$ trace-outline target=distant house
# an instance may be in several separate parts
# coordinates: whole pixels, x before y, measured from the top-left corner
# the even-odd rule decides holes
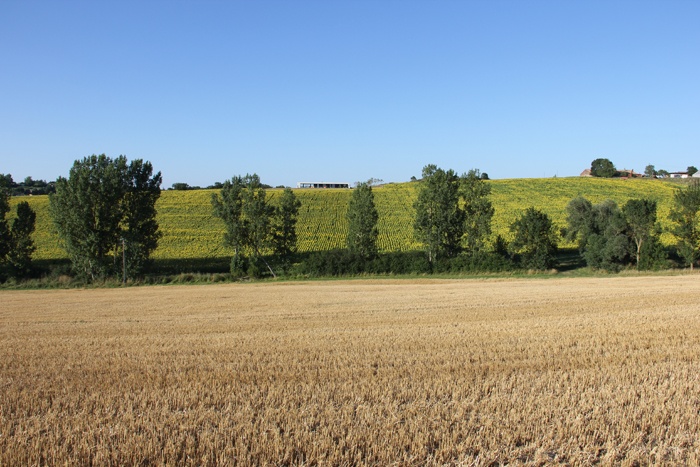
[[[644,176],[636,172],[632,169],[620,169],[622,170],[617,170],[615,176],[623,178],[636,178]],[[581,172],[580,177],[592,177],[591,169],[586,169]]]
[[[351,184],[347,183],[327,182],[297,182],[297,188],[327,188],[336,189],[349,188]]]
[[[637,173],[632,169],[623,169],[618,171],[618,175],[623,178],[638,178],[643,177],[643,174]]]
[[[689,178],[689,174],[686,172],[672,172],[667,176],[670,178]]]
[[[696,172],[692,175],[692,178],[700,178],[700,171]]]

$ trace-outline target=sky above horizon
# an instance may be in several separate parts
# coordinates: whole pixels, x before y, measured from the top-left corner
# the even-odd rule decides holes
[[[294,186],[301,181],[354,182],[373,178],[391,182],[407,181],[429,163],[461,173],[476,167],[493,178],[574,177],[599,157],[609,158],[618,167],[642,172],[647,164],[673,172],[700,165],[700,2],[688,0],[654,1],[455,1],[367,0],[345,1],[33,1],[7,0],[0,2],[0,173],[10,173],[17,182],[27,177],[48,180],[67,175],[74,161],[95,153],[149,160],[163,176],[163,189],[177,182],[203,186],[253,172],[266,184]]]

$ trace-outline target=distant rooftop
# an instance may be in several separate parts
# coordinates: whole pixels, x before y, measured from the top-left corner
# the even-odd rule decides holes
[[[329,182],[297,182],[297,188],[350,188],[350,183]]]

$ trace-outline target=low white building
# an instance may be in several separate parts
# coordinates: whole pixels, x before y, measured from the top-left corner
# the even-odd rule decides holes
[[[350,188],[350,183],[328,182],[297,182],[297,188],[331,188],[335,189]]]

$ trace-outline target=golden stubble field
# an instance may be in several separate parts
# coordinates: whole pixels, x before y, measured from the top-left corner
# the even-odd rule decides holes
[[[524,280],[396,280],[242,284],[90,290],[6,291],[0,293],[0,465],[370,465],[617,464],[699,464],[700,455],[700,275]]]

